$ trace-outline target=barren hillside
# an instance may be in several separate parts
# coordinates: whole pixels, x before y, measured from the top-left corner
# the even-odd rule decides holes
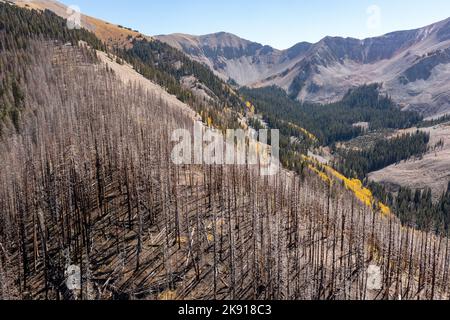
[[[431,137],[429,145],[431,150],[419,159],[413,159],[396,164],[370,174],[369,178],[374,181],[389,185],[395,188],[399,186],[406,186],[412,189],[424,189],[428,187],[432,189],[434,198],[437,199],[446,191],[450,177],[450,124],[444,124],[433,127],[420,129],[425,132],[429,132]],[[417,128],[401,131],[401,133],[408,132],[414,133]],[[442,147],[434,148],[441,140],[444,144]]]
[[[388,208],[377,205],[359,180],[347,179],[331,168],[311,160],[301,176],[284,170],[271,177],[261,177],[258,165],[175,165],[171,158],[174,142],[170,140],[173,130],[184,128],[191,129],[198,116],[161,87],[145,79],[128,65],[109,54],[95,50],[82,41],[66,42],[79,36],[97,43],[90,33],[71,34],[55,16],[31,13],[1,4],[2,17],[12,18],[30,13],[36,30],[43,30],[58,38],[43,40],[43,34],[30,35],[28,24],[18,23],[15,37],[0,28],[0,53],[1,79],[22,79],[14,82],[5,100],[14,102],[16,108],[6,109],[0,139],[0,298],[64,300],[117,299],[281,300],[450,299],[450,240],[404,227]]]
[[[321,103],[335,102],[341,99],[349,89],[371,83],[383,83],[383,91],[388,94],[404,109],[420,111],[428,117],[441,116],[449,112],[449,98],[447,86],[450,77],[449,64],[450,41],[448,35],[450,21],[448,19],[419,29],[395,32],[379,37],[361,40],[357,39],[336,37],[327,37],[314,44],[301,42],[286,50],[279,50],[243,39],[233,35],[222,33],[200,36],[194,36],[178,34],[158,36],[156,38],[182,50],[192,58],[206,64],[224,79],[232,78],[241,85],[256,87],[279,86],[292,96],[300,100]]]
[[[2,248],[0,274],[2,278],[2,297],[16,298],[153,299],[318,299],[435,298],[447,298],[447,277],[440,267],[434,275],[421,273],[433,264],[441,266],[445,263],[445,241],[428,235],[423,237],[409,229],[402,228],[394,216],[385,216],[362,205],[338,185],[331,189],[313,174],[301,179],[283,171],[273,180],[262,179],[249,168],[210,166],[177,167],[170,163],[169,129],[192,125],[193,119],[184,113],[151,84],[148,92],[142,82],[126,85],[114,75],[129,73],[124,79],[138,78],[128,67],[124,68],[105,58],[109,67],[86,68],[90,62],[82,59],[83,51],[73,48],[35,45],[32,53],[38,63],[32,65],[26,94],[29,111],[24,118],[23,132],[4,138],[1,145],[0,156],[6,169],[0,174],[2,218],[1,240]],[[70,290],[65,286],[64,273],[68,266],[78,266],[83,274],[80,290]],[[369,265],[379,265],[383,273],[384,290],[367,287]],[[425,242],[434,248],[433,254],[423,249]],[[416,279],[423,285],[417,288]],[[50,80],[42,83],[42,76]],[[22,217],[14,221],[8,217]]]
[[[80,18],[81,26],[95,33],[98,38],[110,45],[120,45],[124,47],[129,47],[130,45],[131,39],[143,37],[139,32],[131,30],[85,15],[81,13]],[[66,19],[76,14],[76,12],[63,4],[55,0],[10,0],[18,6],[40,10],[49,10]],[[1,0],[6,1],[8,0]]]
[[[222,32],[220,33],[202,36],[196,36],[181,34],[163,35],[155,36],[155,38],[172,46],[188,54],[191,58],[208,66],[219,76],[223,79],[227,80],[231,78],[241,85],[251,85],[274,74],[280,73],[286,69],[294,66],[304,55],[311,45],[307,43],[301,43],[297,45],[289,50],[283,51],[279,50],[243,39],[228,33]]]

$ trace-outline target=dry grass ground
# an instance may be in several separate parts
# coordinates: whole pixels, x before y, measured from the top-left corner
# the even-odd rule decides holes
[[[121,64],[117,63],[116,58],[101,51],[97,51],[97,55],[102,63],[108,66],[124,84],[135,84],[142,87],[145,90],[160,98],[170,105],[175,107],[185,115],[194,120],[201,120],[201,117],[186,104],[177,99],[175,96],[170,94],[161,87],[144,77],[134,70],[132,66],[126,63]]]
[[[371,180],[389,185],[392,187],[399,186],[406,186],[415,189],[422,189],[429,187],[432,189],[434,198],[437,199],[445,191],[450,180],[450,123],[449,123],[419,130],[430,133],[430,141],[429,145],[431,150],[422,157],[402,162],[398,164],[392,165],[379,171],[371,173],[369,176]],[[399,134],[409,132],[416,132],[416,128],[398,131]],[[445,146],[437,149],[433,148],[442,140]]]
[[[96,34],[97,37],[109,45],[118,45],[129,48],[131,45],[130,39],[143,37],[139,32],[123,28],[113,24],[82,14],[81,17],[81,26]],[[56,1],[50,0],[13,0],[12,2],[21,7],[26,7],[38,10],[43,10],[47,9],[66,19],[72,14],[73,14],[67,6]],[[83,8],[80,9],[82,13]]]

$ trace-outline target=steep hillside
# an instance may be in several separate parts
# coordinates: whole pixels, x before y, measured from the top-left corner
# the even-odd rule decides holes
[[[0,3],[1,76],[15,79],[17,83],[1,91],[9,103],[14,102],[19,116],[7,114],[0,124],[5,128],[0,137],[0,259],[0,299],[267,299],[448,299],[450,295],[448,268],[450,262],[449,239],[403,227],[389,209],[377,202],[359,180],[344,177],[330,167],[308,160],[309,167],[302,176],[283,170],[271,177],[260,177],[259,166],[191,165],[175,165],[171,159],[173,129],[191,128],[197,120],[196,114],[162,87],[149,81],[118,57],[102,51],[101,42],[85,30],[67,30],[63,20],[48,12],[34,12]],[[153,69],[150,50],[139,66],[163,73],[164,69]],[[166,78],[179,76],[168,67]],[[11,82],[9,78],[1,82],[2,86]]]
[[[129,48],[131,45],[131,40],[135,38],[143,38],[144,36],[137,31],[125,27],[112,24],[80,13],[80,23],[82,27],[96,34],[99,39],[111,46],[117,46]],[[4,1],[8,1],[21,7],[39,10],[49,10],[66,19],[71,16],[73,16],[77,13],[65,5],[55,0],[1,0]]]
[[[144,77],[165,88],[168,92],[189,105],[197,112],[201,114],[204,122],[212,122],[216,127],[225,128],[232,128],[239,127],[239,120],[244,109],[244,105],[240,98],[233,88],[213,73],[208,67],[201,63],[192,60],[182,52],[156,39],[142,35],[119,26],[115,26],[107,22],[81,15],[81,25],[92,33],[105,44],[108,50],[114,51],[121,62],[127,62]],[[18,7],[36,8],[54,13],[65,20],[68,16],[68,8],[56,1],[50,0],[41,0],[33,1],[33,7],[26,2],[17,0]]]
[[[243,39],[231,34],[224,32],[202,36],[194,36],[182,34],[162,35],[153,37],[183,52],[194,60],[207,66],[224,81],[233,80],[242,85],[254,87],[278,86],[284,89],[291,97],[310,102],[328,103],[340,100],[349,89],[372,83],[382,83],[384,93],[388,94],[405,110],[413,110],[423,113],[425,117],[435,118],[449,113],[450,97],[446,86],[450,78],[450,21],[446,20],[420,29],[390,33],[385,36],[361,40],[348,38],[327,37],[315,44],[302,42],[286,50],[279,50]],[[93,32],[104,42],[111,47],[132,48],[134,40],[152,39],[137,32],[90,17],[81,14],[81,25]],[[48,9],[67,19],[70,12],[67,7],[53,0],[42,0],[30,1],[14,0],[18,5],[41,9]],[[186,79],[186,85],[192,89],[197,86],[196,79]],[[202,90],[198,95],[203,96],[209,90]]]
[[[184,52],[197,61],[206,64],[220,76],[224,80],[232,79],[242,85],[250,85],[272,75],[283,71],[283,70],[292,66],[303,57],[304,53],[310,48],[311,44],[307,43],[301,43],[294,47],[286,51],[281,51],[274,48],[245,40],[228,33],[222,32],[220,33],[202,36],[194,36],[182,34],[164,35],[155,36],[155,38],[168,44]]]
[[[326,38],[315,45],[315,49],[298,65],[284,74],[279,74],[272,78],[263,81],[258,85],[277,84],[288,90],[291,95],[300,99],[318,102],[333,101],[343,96],[348,88],[374,82],[383,83],[383,90],[405,109],[423,112],[427,116],[441,115],[448,111],[447,85],[448,79],[446,50],[450,45],[449,39],[443,35],[449,27],[447,20],[439,23],[420,29],[389,34],[383,37],[363,40],[332,38]]]
[[[30,77],[24,90],[27,109],[21,133],[3,137],[0,148],[0,158],[5,168],[0,174],[0,208],[5,214],[0,216],[0,259],[1,297],[17,299],[357,299],[430,299],[447,298],[448,287],[445,269],[440,267],[448,264],[446,240],[401,227],[395,217],[375,212],[357,200],[337,183],[332,185],[312,175],[301,178],[284,171],[272,179],[262,179],[252,168],[212,166],[174,166],[170,160],[170,131],[181,126],[188,127],[194,123],[167,100],[147,91],[145,87],[122,83],[109,69],[119,71],[121,67],[112,62],[92,68],[91,62],[79,65],[80,50],[32,42],[30,49],[36,59],[30,66]],[[382,286],[370,287],[367,269],[380,267]],[[70,270],[80,270],[81,281],[68,282]],[[354,181],[344,180],[352,188],[357,186]],[[435,273],[423,272],[435,266]]]
[[[182,35],[157,36],[157,38],[181,49],[191,57],[207,64],[224,78],[232,78],[242,85],[261,87],[275,85],[284,89],[293,97],[306,101],[324,103],[333,102],[341,99],[349,89],[369,83],[382,83],[384,91],[405,109],[419,111],[428,116],[439,116],[449,112],[449,99],[447,84],[450,79],[449,49],[450,45],[450,21],[446,20],[420,29],[396,32],[380,37],[362,40],[347,38],[327,37],[315,44],[301,43],[287,50],[282,51],[249,42],[230,35],[217,34],[197,37]]]

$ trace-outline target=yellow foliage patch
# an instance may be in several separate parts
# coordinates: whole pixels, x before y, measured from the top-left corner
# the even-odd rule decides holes
[[[330,178],[323,172],[319,170],[315,167],[312,165],[308,165],[309,168],[313,171],[325,182],[331,185],[332,182]]]
[[[320,178],[327,183],[332,184],[332,178],[336,179],[344,183],[346,189],[351,191],[356,197],[359,201],[368,207],[372,208],[375,202],[375,199],[371,191],[363,186],[363,183],[358,179],[350,179],[346,177],[331,167],[326,165],[321,165],[324,171],[319,170],[317,167],[318,164],[316,160],[306,156],[301,157],[308,163],[308,167],[314,172],[319,175]],[[380,202],[377,204],[378,208],[383,216],[388,216],[391,212],[389,207]]]
[[[158,300],[166,301],[171,300],[175,300],[177,295],[176,291],[168,290],[166,290],[158,295]]]
[[[178,238],[177,241],[178,242],[183,245],[187,244],[188,242],[188,241],[187,237],[183,236],[182,236]]]
[[[293,128],[298,130],[304,134],[307,137],[311,140],[316,142],[318,141],[317,137],[308,131],[306,129],[292,123],[289,123],[289,125]]]
[[[253,114],[255,113],[255,107],[251,102],[247,101],[245,104],[249,112]]]
[[[385,205],[381,202],[379,202],[378,207],[379,205],[380,212],[381,212],[383,216],[389,216],[391,213],[391,211],[389,207]]]

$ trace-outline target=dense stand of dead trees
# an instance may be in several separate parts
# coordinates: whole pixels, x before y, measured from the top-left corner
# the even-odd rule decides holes
[[[21,132],[4,133],[0,146],[0,298],[95,299],[348,299],[449,299],[449,240],[402,227],[394,216],[386,217],[361,205],[340,186],[329,187],[312,175],[302,177],[283,171],[273,177],[260,177],[257,168],[242,166],[174,166],[170,160],[172,129],[192,128],[194,119],[138,86],[124,85],[107,68],[93,63],[86,52],[77,48],[64,48],[34,43],[32,61],[27,75],[26,94],[27,109],[23,114]],[[68,265],[79,265],[81,272],[81,290],[74,292],[67,289],[65,271]],[[368,265],[380,266],[382,287],[376,290],[368,287]]]

